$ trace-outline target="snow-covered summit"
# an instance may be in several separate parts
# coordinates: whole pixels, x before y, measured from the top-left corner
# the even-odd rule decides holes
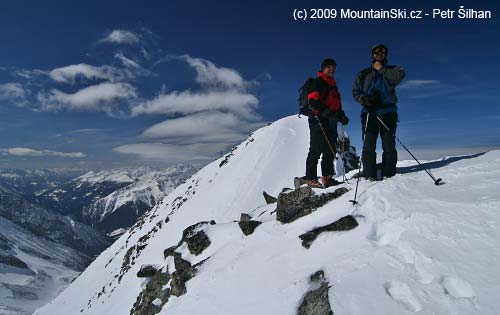
[[[262,195],[263,190],[275,197],[286,187],[293,187],[293,177],[303,175],[308,146],[307,120],[293,116],[282,119],[257,131],[224,157],[206,166],[171,193],[102,254],[63,292],[51,303],[38,310],[35,314],[129,314],[138,305],[152,298],[150,312],[137,314],[257,314],[296,314],[305,294],[312,286],[310,276],[320,274],[332,286],[327,297],[335,314],[410,314],[417,311],[423,314],[495,314],[500,306],[497,297],[500,292],[500,271],[496,263],[500,258],[498,223],[500,219],[500,150],[473,157],[458,157],[435,161],[424,162],[436,176],[444,179],[445,185],[435,186],[425,173],[414,168],[414,164],[405,161],[395,177],[381,182],[360,181],[357,207],[348,202],[354,195],[354,181],[341,185],[349,191],[307,215],[287,224],[276,221],[275,204],[267,204]],[[321,233],[308,248],[303,247],[300,235],[350,215],[356,217],[359,226],[350,231]],[[244,236],[237,222],[242,213],[249,213],[252,219],[262,222],[250,236]],[[142,265],[155,266],[173,277],[164,283],[155,276],[144,278],[137,276]],[[147,295],[148,284],[157,280],[161,288],[171,290],[168,300],[166,292],[154,297]],[[203,246],[201,253],[194,251],[181,240],[198,236]],[[184,288],[177,282],[181,278],[187,281]],[[209,222],[187,228],[202,221]]]
[[[134,181],[133,176],[136,174],[131,174],[129,170],[114,170],[112,171],[101,171],[97,172],[93,171],[90,171],[75,179],[72,181],[78,182],[79,185],[83,185],[85,183],[92,185],[98,182],[103,182],[126,183],[130,183]]]

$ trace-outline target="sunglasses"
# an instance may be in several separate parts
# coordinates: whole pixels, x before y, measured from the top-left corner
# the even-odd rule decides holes
[[[386,52],[384,49],[377,49],[372,53],[375,54],[384,54],[385,56]]]

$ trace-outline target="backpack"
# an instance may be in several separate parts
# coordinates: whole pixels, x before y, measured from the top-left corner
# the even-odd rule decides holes
[[[308,96],[311,91],[312,86],[315,80],[315,78],[308,78],[300,89],[298,90],[299,94],[298,102],[299,104],[299,118],[300,116],[301,115],[308,116],[310,115],[312,111],[309,105]]]

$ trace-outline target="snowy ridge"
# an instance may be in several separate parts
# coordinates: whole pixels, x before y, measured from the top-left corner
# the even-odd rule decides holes
[[[83,175],[73,180],[78,183],[77,188],[81,187],[85,183],[92,185],[98,182],[103,182],[126,183],[130,183],[134,182],[135,173],[139,172],[141,171],[135,171],[132,175],[129,170],[115,170],[113,171],[102,171],[98,172],[90,171]]]
[[[178,244],[185,228],[201,221],[213,220],[217,223],[203,228],[211,243],[199,256],[194,256],[183,245],[177,249],[183,259],[194,264],[208,258],[186,285],[186,294],[173,296],[162,307],[160,314],[295,314],[299,303],[310,286],[309,276],[321,269],[332,286],[329,295],[330,303],[335,314],[462,314],[496,314],[499,307],[500,275],[496,262],[500,259],[500,250],[497,245],[500,238],[499,222],[500,150],[473,157],[457,157],[426,163],[437,177],[442,177],[447,184],[438,187],[433,185],[425,173],[415,170],[412,162],[401,162],[398,176],[382,182],[360,182],[357,208],[347,201],[354,197],[354,189],[308,215],[288,224],[276,222],[275,205],[265,203],[262,192],[277,196],[284,187],[293,187],[293,177],[303,175],[308,143],[307,120],[294,117],[285,118],[257,131],[248,139],[224,157],[208,165],[171,193],[101,255],[63,292],[51,303],[38,310],[35,314],[128,314],[148,280],[136,276],[142,264],[157,265],[172,272],[171,260],[164,257],[164,250]],[[308,250],[302,246],[299,236],[312,229],[333,222],[347,215],[354,215],[360,225],[352,231],[320,234]],[[236,222],[241,213],[250,213],[253,218],[264,222],[249,236],[243,236]],[[351,181],[344,187],[352,189],[355,182]]]
[[[26,195],[38,195],[47,190],[52,189],[82,173],[82,171],[76,170],[43,169],[22,170],[16,169],[4,169],[0,171],[0,185],[10,188],[11,191]]]
[[[144,203],[149,209],[163,198],[179,184],[184,180],[183,176],[177,177],[173,177],[171,171],[162,172],[158,171],[151,171],[137,178],[134,183],[125,187],[119,189],[103,198],[101,198],[94,202],[85,213],[86,216],[97,217],[100,222],[106,215],[114,212],[119,208],[128,203]]]
[[[161,170],[156,170],[144,167],[137,169],[125,169],[95,172],[91,171],[39,196],[38,202],[48,208],[56,211],[65,215],[69,215],[81,221],[91,225],[104,232],[111,232],[117,229],[130,227],[140,215],[152,207],[167,194],[195,172],[198,168],[194,166],[177,165]]]

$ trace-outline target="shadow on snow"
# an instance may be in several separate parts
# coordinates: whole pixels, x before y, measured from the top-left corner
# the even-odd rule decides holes
[[[421,164],[429,170],[443,167],[452,163],[462,160],[475,158],[485,154],[486,152],[476,154],[445,158],[443,160],[424,163]],[[417,163],[416,165],[404,167],[397,167],[397,174],[403,174],[421,171],[424,171]]]

